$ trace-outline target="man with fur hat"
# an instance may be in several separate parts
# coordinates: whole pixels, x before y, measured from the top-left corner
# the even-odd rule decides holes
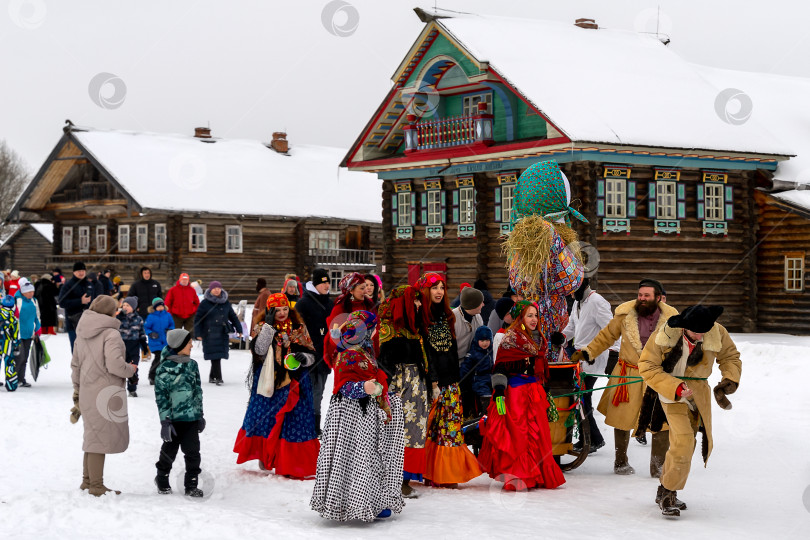
[[[658,281],[644,278],[639,284],[637,299],[623,303],[616,308],[613,319],[596,335],[589,345],[573,354],[571,361],[594,363],[597,357],[613,345],[621,337],[621,343],[618,362],[611,372],[610,385],[618,385],[603,391],[597,410],[605,416],[605,423],[614,428],[615,453],[614,472],[621,475],[634,474],[635,470],[629,463],[627,452],[632,428],[636,428],[644,392],[644,385],[638,379],[638,363],[642,350],[649,338],[673,316],[678,314],[677,310],[661,301],[663,287]],[[655,477],[668,447],[668,432],[662,431],[653,435],[650,466],[651,476]]]
[[[665,325],[651,336],[640,357],[639,370],[646,383],[658,393],[669,425],[669,447],[664,464],[656,499],[664,516],[677,516],[687,506],[676,498],[677,491],[684,488],[690,469],[698,431],[702,431],[702,454],[705,465],[712,450],[712,427],[710,389],[707,381],[716,360],[723,378],[713,391],[717,402],[725,411],[732,408],[726,396],[737,391],[741,375],[740,355],[726,329],[715,321],[724,312],[721,306],[694,305],[685,309],[682,314],[670,317]]]

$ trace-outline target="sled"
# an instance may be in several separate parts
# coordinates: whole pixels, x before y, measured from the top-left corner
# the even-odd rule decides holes
[[[552,445],[552,450],[555,460],[563,471],[570,471],[578,467],[584,462],[588,455],[590,447],[590,431],[584,415],[580,390],[580,363],[561,362],[549,364],[550,374],[548,385],[548,392],[553,397],[559,417],[556,421],[549,421]],[[581,452],[573,448],[574,434],[581,434],[581,439],[583,443]]]

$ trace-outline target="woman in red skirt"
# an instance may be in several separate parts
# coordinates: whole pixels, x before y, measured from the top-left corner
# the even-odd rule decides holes
[[[545,359],[545,343],[537,330],[538,322],[538,310],[535,303],[527,301],[519,301],[511,311],[514,321],[507,330],[497,352],[493,372],[493,399],[489,406],[486,424],[481,428],[484,439],[478,461],[491,477],[504,482],[506,490],[522,490],[535,487],[556,488],[565,482],[562,472],[554,460],[547,411],[549,405],[543,385],[548,378],[548,365]]]

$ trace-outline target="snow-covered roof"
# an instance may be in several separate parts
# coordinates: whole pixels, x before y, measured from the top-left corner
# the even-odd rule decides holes
[[[2,227],[2,232],[0,232],[0,249],[2,249],[20,230],[25,224],[9,224]]]
[[[258,141],[231,139],[204,139],[180,135],[74,128],[72,134],[78,142],[144,210],[191,211],[253,215],[337,218],[356,221],[381,222],[380,205],[367,202],[378,200],[382,192],[382,183],[371,175],[338,167],[346,149],[319,146],[290,144],[289,155],[280,154]],[[369,189],[381,192],[376,199],[369,196]]]
[[[810,79],[784,76],[767,73],[735,71],[701,66],[694,66],[702,75],[715,84],[738,89],[749,97],[752,106],[751,120],[763,125],[771,132],[777,134],[782,139],[789,141],[796,155],[788,160],[779,162],[773,179],[801,184],[810,184]]]
[[[708,80],[698,70],[654,37],[629,31],[608,29],[585,29],[561,22],[460,14],[436,21],[479,61],[485,62],[520,92],[572,141],[674,148],[713,150],[787,156],[795,154],[793,140],[787,144],[768,129],[758,116],[738,125],[728,122],[723,106],[718,114],[716,109],[718,97],[730,84]]]
[[[794,190],[796,189],[775,193],[771,193],[771,196],[777,199],[785,202],[793,206],[798,207],[810,212],[810,190]]]
[[[53,241],[53,224],[47,223],[38,223],[30,225],[38,232],[47,240],[52,243]]]

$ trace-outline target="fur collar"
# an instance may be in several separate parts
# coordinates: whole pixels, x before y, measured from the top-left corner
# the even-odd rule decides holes
[[[624,315],[622,338],[627,340],[640,356],[643,348],[641,343],[638,325],[638,314],[635,308],[635,299],[619,305],[615,311],[615,316]],[[671,316],[677,315],[678,311],[674,308],[660,301],[659,308],[661,312],[655,331],[657,331],[663,327]]]
[[[673,348],[683,336],[683,329],[677,328],[672,328],[667,324],[662,327],[656,336],[655,343],[661,347],[667,349]],[[722,346],[721,326],[715,323],[711,330],[704,335],[703,344],[702,346],[704,351],[719,352]]]

